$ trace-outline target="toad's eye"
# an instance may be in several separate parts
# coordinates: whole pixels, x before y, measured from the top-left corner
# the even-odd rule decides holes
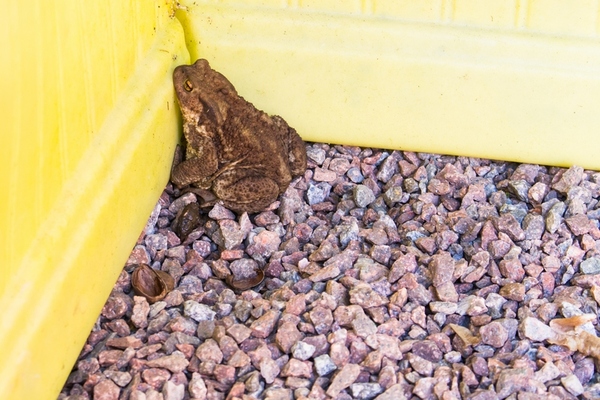
[[[192,84],[190,80],[186,80],[183,85],[184,89],[188,92],[191,92],[193,88]]]

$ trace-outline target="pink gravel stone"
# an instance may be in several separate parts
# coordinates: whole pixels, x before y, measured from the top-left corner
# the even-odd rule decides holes
[[[145,382],[155,389],[160,390],[166,381],[170,378],[171,374],[164,369],[160,368],[150,368],[142,371],[142,377]]]
[[[132,251],[125,265],[145,264],[149,264],[151,262],[150,257],[147,250],[145,246],[140,245],[136,245]]]
[[[448,282],[453,282],[453,275],[455,267],[453,258],[449,253],[443,252],[443,253],[432,256],[429,266],[430,271],[432,272],[433,284],[436,287]]]
[[[125,349],[129,347],[136,349],[142,347],[142,341],[134,336],[125,336],[127,337],[109,339],[106,344],[111,347],[122,349]]]
[[[337,265],[331,264],[331,265],[321,268],[310,276],[309,279],[313,282],[317,282],[326,281],[334,278],[340,275],[341,271]]]
[[[350,386],[358,377],[360,373],[361,369],[359,365],[355,364],[346,364],[335,376],[326,392],[330,396],[334,398],[343,390]]]
[[[270,384],[274,382],[274,381],[281,371],[279,365],[273,360],[269,358],[265,358],[260,362],[259,367],[260,372],[262,377],[265,379],[266,383]]]
[[[148,361],[147,365],[150,367],[164,368],[174,373],[180,372],[184,370],[190,362],[180,353],[176,354],[174,353],[173,355],[160,357],[159,358]]]
[[[491,322],[489,325],[482,326],[479,333],[483,343],[488,344],[494,347],[499,348],[503,346],[508,339],[508,333],[506,329],[498,322]]]
[[[285,353],[289,353],[293,345],[303,338],[304,336],[297,328],[297,324],[290,322],[283,322],[279,327],[275,336],[275,342],[281,350]]]
[[[100,365],[103,366],[109,366],[114,364],[119,360],[123,353],[123,351],[121,350],[103,350],[105,351],[101,351],[98,355],[98,360]]]
[[[266,338],[271,334],[280,315],[278,311],[273,310],[269,310],[262,316],[253,322],[250,326],[253,336],[257,338]]]
[[[235,367],[227,365],[222,365],[220,364],[215,366],[214,371],[214,376],[217,381],[224,384],[229,385],[235,383],[236,376],[235,371]]]
[[[310,378],[312,375],[312,363],[308,361],[303,361],[292,358],[288,362],[281,370],[281,375],[285,377],[299,377]]]
[[[112,381],[107,379],[100,382],[95,386],[93,391],[94,399],[101,400],[118,400],[120,392],[120,388]]]
[[[223,354],[216,341],[212,339],[207,339],[204,343],[200,344],[196,351],[196,356],[202,361],[212,361],[218,364],[223,360]]]
[[[249,365],[250,365],[250,359],[243,351],[239,350],[237,350],[229,359],[227,363],[227,365],[229,365],[236,368],[243,368]]]

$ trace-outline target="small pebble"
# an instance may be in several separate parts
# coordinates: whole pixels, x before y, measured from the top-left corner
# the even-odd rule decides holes
[[[337,369],[337,367],[328,354],[324,354],[314,358],[314,364],[316,372],[320,376],[325,376]]]
[[[197,302],[192,300],[184,301],[184,315],[188,316],[196,321],[202,321],[215,319],[214,318],[216,314],[211,308],[204,304],[201,304]]]
[[[362,185],[357,185],[354,189],[354,201],[358,207],[365,207],[375,201],[375,196],[372,190],[368,186]]]

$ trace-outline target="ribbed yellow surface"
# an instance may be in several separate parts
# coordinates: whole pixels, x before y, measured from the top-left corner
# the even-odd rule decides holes
[[[235,84],[241,94],[266,111],[281,114],[307,140],[411,150],[565,166],[574,164],[600,170],[600,158],[596,154],[600,139],[594,132],[600,124],[600,18],[598,0],[513,0],[338,1],[302,0],[282,2],[268,1],[207,1],[185,0],[188,11],[182,18],[192,58],[206,57]]]
[[[174,106],[171,73],[175,65],[188,62],[180,24],[170,16],[170,6],[165,1],[41,1],[6,3],[0,18],[0,48],[4,55],[0,75],[2,125],[0,149],[4,167],[0,176],[5,195],[0,198],[0,355],[0,399],[55,399],[150,212],[168,179],[173,150],[178,137],[178,121]]]

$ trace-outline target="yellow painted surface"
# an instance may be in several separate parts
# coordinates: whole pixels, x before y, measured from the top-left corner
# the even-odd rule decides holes
[[[301,0],[266,4],[265,0],[209,1],[183,0],[187,12],[180,11],[192,60],[202,55],[231,80],[243,96],[268,112],[282,115],[306,140],[441,153],[564,166],[575,164],[600,170],[600,158],[596,155],[600,137],[595,132],[600,123],[600,69],[599,2],[595,0],[562,1],[558,0],[482,0],[310,1]]]
[[[5,2],[0,20],[1,81],[0,186],[6,189],[0,203],[0,399],[55,399],[167,179],[180,126],[170,77],[174,66],[199,57],[206,58],[232,81],[242,95],[266,111],[283,116],[306,140],[471,156],[566,166],[573,164],[600,170],[600,136],[595,133],[600,123],[600,9],[598,0],[454,0],[392,1],[238,0],[220,1],[184,0],[175,17],[168,1],[33,0],[29,2]]]
[[[170,14],[169,5],[163,1],[40,1],[5,3],[0,21],[0,48],[4,54],[0,77],[2,90],[0,109],[2,123],[0,150],[3,163],[0,186],[6,189],[0,201],[0,355],[0,399],[55,399],[58,394],[158,197],[167,181],[179,124],[174,105],[171,75],[174,66],[188,61],[180,25]]]

